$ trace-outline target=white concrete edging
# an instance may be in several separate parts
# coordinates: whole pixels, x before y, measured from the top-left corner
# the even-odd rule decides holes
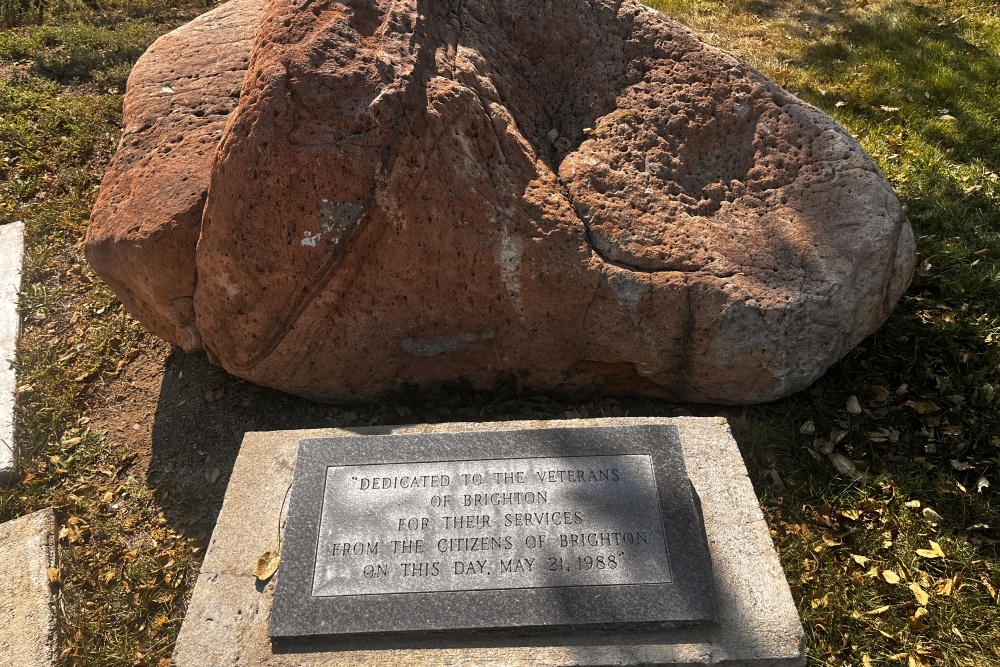
[[[23,259],[24,241],[24,225],[22,221],[17,221],[0,226],[0,486],[9,483],[14,474],[18,454],[15,449],[13,424],[14,418],[16,375],[11,362],[15,358],[17,338],[20,332],[20,320],[17,308]]]
[[[55,664],[57,656],[56,614],[57,593],[50,581],[49,569],[57,567],[57,530],[54,512],[49,508],[0,524],[0,572],[4,576],[0,588],[0,665],[15,667],[50,667]]]

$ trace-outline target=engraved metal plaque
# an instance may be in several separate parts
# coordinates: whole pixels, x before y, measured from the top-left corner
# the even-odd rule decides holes
[[[673,626],[712,622],[715,617],[708,550],[697,499],[686,472],[681,444],[674,425],[652,425],[384,435],[373,433],[300,442],[275,584],[269,634],[277,642],[382,634],[421,636],[436,631],[501,632],[535,629]]]
[[[653,469],[649,454],[544,458],[525,458],[327,467],[312,589],[313,596],[345,596],[369,594],[552,587],[669,583],[671,579]]]

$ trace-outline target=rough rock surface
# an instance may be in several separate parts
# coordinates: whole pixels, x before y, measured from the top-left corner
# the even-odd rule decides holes
[[[249,61],[253,38],[263,0],[233,0],[157,40],[137,62],[129,78],[124,107],[124,132],[116,154],[106,173],[92,216],[85,249],[88,261],[112,287],[127,309],[155,334],[190,351],[200,349],[192,299],[196,282],[195,252],[215,150],[228,117],[236,105]]]
[[[252,381],[322,400],[370,397],[397,386],[464,375],[481,386],[513,371],[534,388],[637,393],[686,400],[740,403],[775,399],[808,385],[884,320],[909,282],[915,257],[912,231],[888,182],[857,142],[828,116],[791,95],[743,62],[702,42],[686,28],[632,0],[487,0],[418,4],[412,0],[266,0],[241,98],[218,144],[196,253],[195,326],[181,316],[177,334],[155,324],[177,312],[166,308],[165,278],[153,276],[143,305],[126,304],[158,333],[189,348],[199,336],[213,361]],[[183,255],[172,247],[142,246],[159,261],[188,266],[191,242]],[[111,230],[126,227],[97,203]],[[136,270],[118,262],[114,276]]]

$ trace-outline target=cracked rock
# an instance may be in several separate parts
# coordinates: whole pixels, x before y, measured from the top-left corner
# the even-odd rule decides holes
[[[439,1],[421,8],[408,0],[331,2],[234,0],[158,41],[135,68],[126,98],[126,136],[105,181],[88,238],[87,255],[132,312],[156,334],[191,350],[203,345],[212,361],[253,382],[321,400],[362,400],[410,384],[464,376],[480,387],[514,372],[525,385],[568,393],[640,394],[689,401],[741,403],[775,400],[808,385],[883,322],[910,281],[914,262],[913,233],[888,182],[859,144],[831,118],[790,94],[742,61],[705,43],[685,27],[634,1],[520,0]],[[216,20],[216,35],[239,34],[211,61],[196,23]],[[151,55],[168,43],[175,70],[195,73],[196,86],[162,74]],[[200,116],[195,112],[222,98],[236,102],[229,82],[250,62],[237,103]],[[174,95],[151,94],[169,83]],[[185,132],[166,131],[183,118]],[[175,168],[156,171],[151,159]]]

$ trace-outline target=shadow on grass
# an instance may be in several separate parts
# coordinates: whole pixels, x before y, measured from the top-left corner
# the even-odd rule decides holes
[[[259,431],[453,421],[474,421],[512,412],[525,419],[556,416],[552,401],[517,401],[517,386],[500,384],[491,392],[477,392],[464,382],[440,383],[424,391],[413,389],[386,397],[384,402],[350,406],[322,404],[240,380],[208,362],[204,354],[188,354],[175,350],[166,360],[152,432],[152,457],[147,478],[165,515],[176,530],[196,539],[206,539],[215,523],[221,501],[245,431]]]
[[[80,12],[52,21],[38,19],[38,25],[28,25],[17,31],[0,31],[0,61],[30,60],[32,64],[28,70],[28,74],[63,84],[93,82],[123,89],[133,65],[159,35],[189,19],[192,12],[199,13],[209,6],[201,0],[185,2],[183,10],[161,0],[120,3],[116,11],[101,11],[97,7],[81,8]],[[35,23],[36,16],[27,14],[21,23]]]
[[[243,381],[210,364],[203,353],[186,354],[175,349],[166,359],[152,430],[152,455],[146,480],[171,526],[181,534],[201,540],[208,538],[215,524],[223,496],[245,432],[259,431],[421,423],[496,421],[568,418],[567,411],[578,411],[581,417],[714,415],[727,414],[725,409],[710,405],[682,407],[652,399],[637,398],[597,399],[583,403],[542,395],[507,378],[488,390],[477,390],[464,380],[443,381],[420,389],[413,387],[385,396],[380,402],[350,405],[326,405]]]
[[[152,431],[152,453],[147,482],[153,489],[157,501],[173,528],[181,533],[200,540],[206,539],[214,526],[228,480],[245,432],[303,428],[321,428],[334,426],[342,410],[241,381],[208,362],[204,354],[191,354],[175,351],[166,360]]]
[[[997,122],[997,91],[1000,84],[1000,60],[994,52],[970,41],[960,22],[968,19],[944,19],[943,13],[926,6],[896,2],[875,13],[845,16],[839,21],[835,39],[819,39],[804,50],[804,65],[832,77],[850,70],[868,70],[847,89],[854,94],[847,108],[855,116],[882,121],[887,117],[881,106],[900,108],[900,123],[921,134],[926,142],[954,151],[953,157],[965,162],[981,161],[992,169],[1000,168],[1000,126]],[[802,16],[803,21],[819,26],[830,17],[818,7]]]
[[[1000,253],[1000,191],[990,173],[1000,168],[1000,56],[975,41],[976,31],[962,27],[964,19],[945,18],[945,8],[895,1],[866,12],[833,16],[818,2],[798,16],[807,27],[823,28],[822,35],[805,46],[795,63],[804,71],[794,82],[801,95],[854,129],[871,131],[867,145],[907,206],[918,238],[918,270],[908,291],[884,325],[835,366],[811,390],[754,410],[762,433],[757,439],[789,454],[799,479],[821,479],[829,474],[828,461],[813,461],[802,445],[812,439],[798,432],[799,425],[812,418],[818,438],[842,429],[850,432],[840,446],[849,456],[874,462],[873,472],[904,473],[908,490],[937,497],[936,485],[949,478],[973,489],[996,455],[1000,421],[995,401],[1000,353],[989,337],[1000,318],[1000,283],[996,278]],[[995,525],[997,511],[983,498],[952,497],[942,527],[960,532],[973,523]],[[855,393],[867,412],[857,416],[844,413],[845,401]],[[922,414],[906,403],[929,400],[935,409]],[[898,430],[894,437],[870,439],[879,428]],[[875,386],[895,392],[880,401]],[[983,553],[997,553],[987,539]],[[815,493],[802,488],[802,499]],[[764,486],[762,496],[774,493]]]

